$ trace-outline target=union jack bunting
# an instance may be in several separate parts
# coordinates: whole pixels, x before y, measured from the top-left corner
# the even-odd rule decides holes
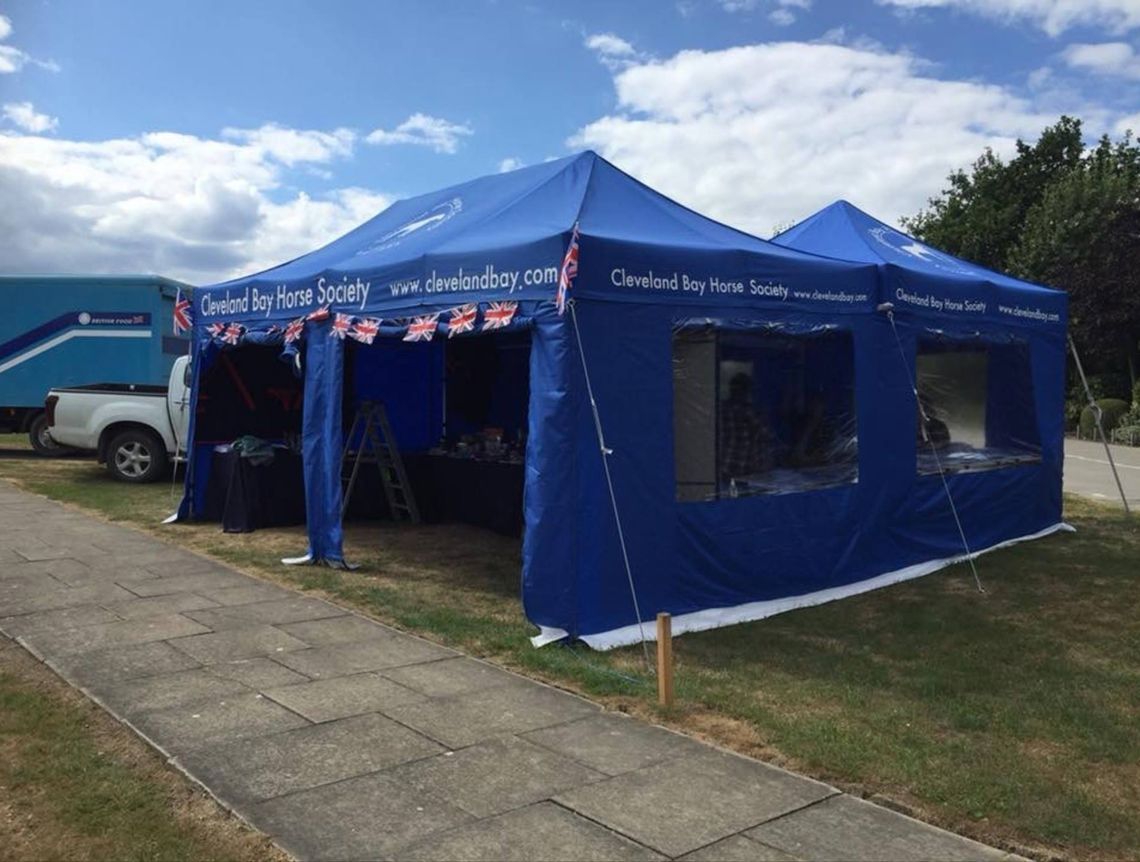
[[[405,341],[430,341],[437,330],[439,314],[435,314],[422,316],[414,318],[408,327],[408,329],[403,339]]]
[[[575,222],[569,246],[563,260],[560,272],[555,302],[559,316],[564,313],[572,283],[577,274],[579,258],[579,235],[578,224]]]
[[[244,327],[236,323],[231,323],[226,327],[222,337],[222,341],[227,344],[233,345],[237,345],[244,330]]]
[[[477,315],[477,304],[471,303],[449,310],[448,337],[467,332],[473,331]]]
[[[291,344],[296,341],[302,336],[305,322],[305,318],[299,318],[290,322],[285,328],[284,339],[284,344]]]
[[[380,319],[368,318],[357,321],[353,329],[349,331],[348,336],[357,341],[366,344],[371,345],[378,334],[381,322]]]
[[[492,302],[485,310],[482,331],[503,328],[510,324],[518,308],[518,302],[510,301],[506,302]]]
[[[218,338],[226,331],[226,324],[219,322],[211,324],[207,327],[207,331],[211,338]]]
[[[352,323],[352,317],[346,314],[336,313],[330,332],[330,336],[336,338],[343,340],[350,330]]]
[[[180,335],[190,329],[192,325],[191,316],[192,311],[190,300],[183,295],[180,287],[177,292],[173,312],[173,334]]]
[[[306,320],[317,321],[321,321],[327,319],[330,315],[330,309],[328,305],[325,305],[311,312],[306,316]]]

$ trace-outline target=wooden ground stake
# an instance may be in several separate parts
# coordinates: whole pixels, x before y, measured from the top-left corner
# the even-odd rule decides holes
[[[662,612],[657,615],[657,662],[658,696],[659,704],[664,707],[672,707],[674,698],[673,675],[672,639],[671,630],[671,614]]]

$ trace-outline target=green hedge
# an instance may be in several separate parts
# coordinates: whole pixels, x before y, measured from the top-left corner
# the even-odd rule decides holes
[[[1106,436],[1119,425],[1122,418],[1129,410],[1130,405],[1122,399],[1106,398],[1096,402],[1102,411],[1102,425]],[[1091,406],[1086,406],[1080,415],[1080,436],[1085,439],[1093,439],[1097,437],[1095,417]]]

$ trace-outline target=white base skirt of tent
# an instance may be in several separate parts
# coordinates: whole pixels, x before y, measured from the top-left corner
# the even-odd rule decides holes
[[[717,628],[761,619],[792,610],[823,604],[924,576],[946,567],[989,552],[1023,542],[1038,539],[1059,531],[1076,532],[1071,525],[1061,522],[1034,533],[1004,541],[976,552],[917,564],[847,585],[796,596],[699,611],[673,617],[671,629],[674,635]],[[580,639],[593,649],[603,651],[640,642],[643,638],[655,641],[656,628],[652,619],[639,626],[635,624],[597,634],[583,635]],[[538,648],[563,639],[569,634],[561,629],[540,626],[540,633],[530,640]]]

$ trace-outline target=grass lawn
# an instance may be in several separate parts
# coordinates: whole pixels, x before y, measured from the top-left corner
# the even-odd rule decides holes
[[[0,450],[26,450],[31,451],[31,443],[26,433],[0,433]]]
[[[957,566],[929,577],[833,604],[676,640],[678,707],[665,715],[654,706],[655,688],[636,647],[605,653],[559,647],[533,650],[518,598],[520,543],[466,527],[348,525],[345,551],[362,569],[351,573],[281,567],[276,559],[305,549],[302,529],[267,530],[247,535],[222,535],[216,525],[159,525],[175,504],[168,484],[138,488],[114,483],[90,461],[0,461],[0,475],[47,496],[65,500],[224,560],[256,575],[331,595],[389,622],[639,714],[888,802],[955,831],[1044,858],[1135,858],[1140,855],[1140,600],[1140,520],[1127,521],[1117,510],[1069,497],[1066,516],[1079,530],[985,556],[978,565],[988,593],[977,594],[967,569]]]
[[[14,644],[0,640],[0,858],[7,860],[154,860],[164,862],[205,859],[282,862],[288,858],[263,837],[223,812],[212,800],[169,767],[147,745]]]

